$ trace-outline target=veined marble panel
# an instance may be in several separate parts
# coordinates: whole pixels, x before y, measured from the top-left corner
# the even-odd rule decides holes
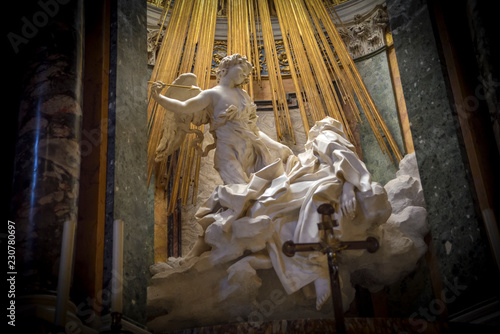
[[[404,149],[400,124],[396,106],[387,56],[386,52],[381,52],[371,57],[358,61],[355,64],[363,80],[381,115],[394,138],[400,150],[404,155]],[[363,122],[358,125],[361,138],[361,145],[363,153],[363,159],[374,178],[378,182],[385,183],[393,178],[397,170],[397,163],[392,163],[389,156],[383,153],[363,112],[361,111]]]
[[[112,39],[110,72],[110,128],[108,132],[113,137],[108,148],[109,172],[108,176],[106,233],[105,248],[104,287],[106,293],[110,293],[110,280],[113,274],[111,266],[112,252],[112,224],[114,220],[124,221],[123,288],[123,316],[139,323],[145,323],[146,315],[146,287],[148,283],[148,264],[154,261],[154,232],[153,209],[148,203],[147,174],[147,118],[146,114],[147,104],[147,81],[149,77],[147,66],[146,25],[146,3],[138,0],[117,1],[116,16],[112,22]]]
[[[446,81],[428,8],[425,2],[417,1],[388,0],[387,5],[408,113],[425,198],[435,255],[439,264],[439,271],[436,275],[443,285],[440,293],[455,292],[454,298],[449,298],[448,309],[450,313],[466,308],[479,301],[491,297],[491,287],[497,285],[498,278],[487,270],[491,267],[489,245],[481,233],[481,222],[476,213],[470,177],[453,108],[449,101]]]

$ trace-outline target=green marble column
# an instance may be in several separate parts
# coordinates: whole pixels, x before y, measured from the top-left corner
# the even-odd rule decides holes
[[[60,8],[61,12],[44,27],[37,39],[31,41],[30,49],[22,52],[32,52],[29,64],[25,71],[24,91],[19,111],[19,125],[14,176],[14,192],[12,200],[12,209],[15,215],[17,248],[19,252],[18,263],[19,278],[23,283],[23,291],[27,293],[55,290],[57,285],[57,275],[63,225],[65,221],[77,221],[77,203],[79,186],[81,121],[81,78],[83,63],[81,5],[80,1],[73,1]]]

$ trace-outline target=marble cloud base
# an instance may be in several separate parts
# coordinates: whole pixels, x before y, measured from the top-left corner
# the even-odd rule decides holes
[[[320,312],[315,309],[315,296],[313,292],[309,297],[301,291],[288,295],[284,290],[273,269],[258,270],[258,274],[261,280],[253,282],[253,286],[247,285],[245,291],[238,290],[236,294],[227,296],[222,302],[219,294],[225,290],[227,271],[226,265],[208,270],[202,268],[204,260],[200,260],[190,270],[177,274],[172,274],[166,279],[155,279],[153,283],[148,289],[148,313],[150,317],[147,328],[155,333],[166,333],[183,329],[226,324],[236,325],[241,324],[256,330],[267,322],[272,321],[281,321],[281,319],[297,319],[303,317],[314,319],[333,319],[333,307],[331,303],[327,303]]]

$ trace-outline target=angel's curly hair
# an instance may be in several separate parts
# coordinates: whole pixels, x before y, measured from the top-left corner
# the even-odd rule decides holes
[[[220,79],[223,78],[231,67],[237,64],[244,64],[246,71],[246,80],[240,85],[246,85],[249,81],[250,75],[253,69],[253,65],[247,60],[247,57],[236,53],[237,54],[230,55],[223,58],[218,66],[215,74],[216,76],[217,83],[219,83]]]

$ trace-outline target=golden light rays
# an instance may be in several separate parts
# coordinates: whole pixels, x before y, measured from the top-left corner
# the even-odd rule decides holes
[[[150,81],[161,81],[170,85],[180,74],[190,72],[196,74],[200,89],[209,89],[218,6],[225,3],[227,26],[227,54],[239,53],[246,56],[254,66],[253,79],[245,88],[253,98],[253,84],[261,82],[260,55],[262,50],[265,57],[274,112],[278,141],[286,136],[294,141],[295,136],[290,117],[278,56],[270,9],[275,11],[284,46],[304,128],[307,133],[312,122],[320,120],[326,116],[330,116],[340,121],[351,142],[355,143],[345,110],[350,110],[359,122],[363,112],[383,152],[399,161],[402,157],[397,145],[382,118],[340,36],[337,26],[342,27],[331,4],[327,7],[322,0],[232,0],[228,1],[206,0],[173,1],[172,7],[164,9],[161,23],[169,16],[163,40]],[[148,155],[148,168],[149,182],[154,174],[156,186],[167,187],[170,183],[168,212],[172,213],[178,200],[184,205],[188,199],[191,187],[191,197],[196,198],[200,160],[200,155],[193,144],[197,137],[189,135],[180,149],[165,162],[155,163],[155,152],[161,138],[164,112],[151,97],[148,106],[148,134],[149,138]]]

